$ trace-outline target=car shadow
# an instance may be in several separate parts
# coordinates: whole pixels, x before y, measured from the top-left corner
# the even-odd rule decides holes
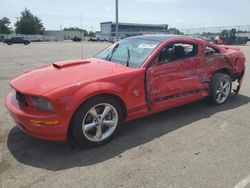
[[[144,144],[151,141],[179,128],[190,125],[189,124],[211,116],[217,113],[236,108],[238,108],[249,103],[250,98],[242,95],[232,96],[226,104],[220,106],[214,107],[208,105],[203,101],[197,102],[173,109],[169,110],[137,120],[127,123],[119,134],[114,140],[107,144],[98,148],[88,148],[81,146],[77,146],[73,147],[69,142],[48,142],[35,139],[23,133],[16,127],[11,130],[8,136],[7,143],[10,152],[17,161],[26,165],[56,171],[77,167],[86,166],[102,162],[115,157],[120,157],[123,152],[130,149]]]

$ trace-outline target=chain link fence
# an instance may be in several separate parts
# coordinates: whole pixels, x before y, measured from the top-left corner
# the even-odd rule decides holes
[[[0,34],[0,41],[3,41],[3,39],[9,39],[13,37],[20,37],[26,39],[24,40],[35,41],[56,41],[71,40],[75,37],[78,37],[84,40],[85,39],[83,33],[82,33],[79,31],[59,31],[55,30],[57,31],[43,31],[45,32],[41,35],[35,35],[17,34],[13,33],[9,34]]]
[[[11,39],[13,37],[20,37],[26,39],[24,40],[37,41],[56,41],[56,37],[54,36],[37,35],[32,35],[16,34],[0,34],[0,38],[5,39]]]
[[[195,36],[199,36],[208,37],[210,38],[215,36],[219,34],[224,30],[229,30],[236,29],[236,36],[243,37],[248,37],[249,40],[250,38],[250,25],[242,25],[238,26],[231,26],[213,27],[209,27],[193,28],[179,29],[184,35]]]

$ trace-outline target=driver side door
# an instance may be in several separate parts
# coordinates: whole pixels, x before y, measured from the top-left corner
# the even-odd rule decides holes
[[[147,96],[153,109],[158,110],[169,108],[191,102],[197,100],[202,97],[202,92],[207,89],[207,84],[202,83],[201,75],[203,74],[203,70],[202,63],[203,59],[200,53],[200,47],[198,43],[187,42],[183,41],[178,41],[180,42],[175,42],[168,45],[162,49],[160,54],[156,57],[152,65],[148,70],[147,75]]]

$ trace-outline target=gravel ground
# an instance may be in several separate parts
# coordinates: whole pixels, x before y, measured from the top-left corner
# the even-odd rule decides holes
[[[118,137],[110,143],[100,148],[90,149],[79,146],[72,148],[69,143],[48,142],[35,139],[26,135],[17,129],[4,106],[4,101],[7,94],[11,89],[8,84],[11,79],[27,70],[59,60],[81,58],[81,43],[65,42],[47,42],[45,43],[33,43],[29,46],[19,45],[8,46],[0,43],[0,169],[0,187],[6,188],[11,187],[115,187],[182,187],[241,188],[250,187],[250,103],[250,77],[249,72],[250,46],[241,47],[247,58],[247,70],[240,95],[231,97],[227,104],[217,107],[211,107],[202,101],[187,105],[134,121],[127,123]],[[109,44],[105,43],[87,43],[83,44],[84,57],[90,57]]]

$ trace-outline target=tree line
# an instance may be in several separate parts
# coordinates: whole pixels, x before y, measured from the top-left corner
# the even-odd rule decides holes
[[[9,19],[5,17],[4,16],[1,20],[0,18],[0,34],[9,34],[13,32],[14,31],[19,34],[43,34],[43,33],[45,29],[41,20],[41,19],[31,13],[31,11],[26,8],[21,12],[21,15],[14,25],[15,26],[15,30],[12,30],[12,28],[10,26],[11,23]],[[89,31],[89,33],[86,29],[82,29],[77,27],[67,27],[69,28],[64,28],[64,31],[78,31],[83,32],[84,36],[93,36],[96,34],[92,31]],[[168,31],[168,33],[177,34],[184,34],[175,28],[169,28]]]
[[[10,26],[11,23],[9,19],[10,18],[4,17],[1,19],[0,20],[0,33],[3,34],[9,34],[13,32],[14,31],[17,33],[22,34],[41,34],[43,33],[45,29],[41,20],[41,19],[34,15],[26,8],[21,12],[21,16],[18,19],[14,25],[15,26],[15,30],[11,30],[13,29]]]
[[[14,25],[16,29],[12,29],[10,26],[11,23],[9,18],[5,17],[4,17],[0,19],[0,34],[9,34],[13,32],[20,34],[43,34],[43,33],[45,29],[43,25],[42,20],[38,17],[32,14],[31,11],[26,8],[21,12],[21,16],[18,19]],[[76,27],[70,27],[68,28],[64,28],[64,31],[79,31],[84,33],[84,36],[92,36],[96,34],[92,31],[88,32],[87,30]]]

